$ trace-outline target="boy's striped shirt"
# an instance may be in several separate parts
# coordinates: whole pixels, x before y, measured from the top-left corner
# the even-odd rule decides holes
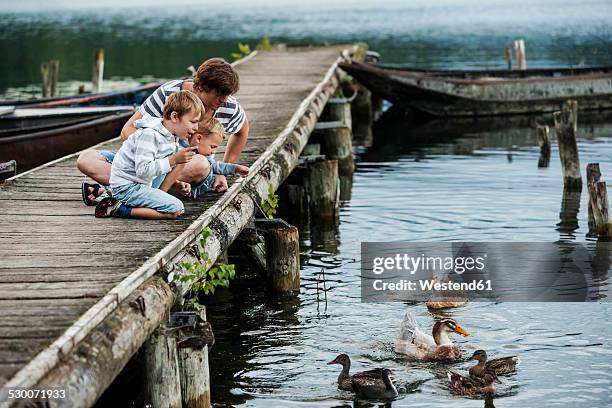
[[[161,118],[163,113],[163,107],[168,97],[174,93],[180,91],[185,80],[172,80],[163,84],[146,99],[140,107],[139,111],[143,116],[147,115],[155,117]],[[234,96],[230,96],[225,104],[217,109],[214,116],[224,127],[226,134],[230,135],[238,132],[242,127],[246,119],[246,114]]]

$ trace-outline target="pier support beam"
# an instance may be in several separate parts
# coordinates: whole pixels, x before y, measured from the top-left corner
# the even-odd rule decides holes
[[[514,42],[517,62],[517,69],[522,71],[526,70],[527,66],[525,52],[525,44],[523,39],[519,39]]]
[[[59,72],[59,60],[52,60],[41,64],[42,86],[42,97],[53,97],[57,95],[57,87]]]
[[[284,293],[299,290],[300,286],[299,238],[299,233],[297,227],[289,225],[284,221],[280,219],[257,219],[254,226],[264,235],[266,256],[266,274],[269,285],[275,292]]]
[[[182,402],[182,408],[211,408],[210,381],[208,355],[208,346],[214,342],[214,339],[210,325],[206,320],[206,309],[199,310],[197,321],[195,327],[190,328],[181,329],[181,337],[178,344],[178,358],[180,374],[180,383]]]
[[[351,132],[352,128],[351,105],[349,99],[341,97],[336,98],[330,98],[327,103],[324,111],[322,115],[322,118],[327,121],[336,122],[340,122],[350,130]]]
[[[368,89],[358,83],[356,86],[357,94],[351,105],[352,129],[354,137],[357,143],[367,147],[371,146],[373,138],[372,133],[372,125],[373,121],[372,106],[371,93]]]
[[[589,203],[588,218],[589,234],[603,238],[612,237],[612,226],[609,219],[608,196],[606,182],[600,181],[601,173],[598,163],[589,163],[587,166],[587,179]]]
[[[93,92],[101,92],[102,90],[103,79],[104,69],[104,49],[98,49],[95,54],[92,74]]]
[[[564,186],[569,189],[578,190],[582,189],[582,184],[578,151],[576,140],[577,124],[577,102],[573,100],[564,104],[562,110],[553,114],[557,138],[558,145],[564,180]]]
[[[549,127],[545,125],[539,125],[536,129],[537,138],[540,149],[540,154],[538,164],[538,168],[545,168],[549,167],[551,151],[551,148],[549,138]]]
[[[505,56],[507,65],[507,69],[510,73],[512,70],[512,51],[510,47],[506,47],[508,48],[505,48]]]
[[[338,215],[338,160],[327,160],[320,162],[312,163],[308,165],[308,188],[310,200],[309,207],[311,218],[316,217],[334,217]]]
[[[588,225],[590,234],[596,233],[596,227],[594,218],[593,213],[593,206],[596,206],[596,202],[593,202],[591,197],[595,197],[594,191],[596,191],[596,183],[600,181],[601,173],[599,163],[587,163],[586,173],[588,190]]]
[[[163,325],[157,329],[145,343],[145,353],[144,357],[145,363],[145,402],[156,408],[181,408],[181,389],[176,336],[176,332],[168,329]]]
[[[324,148],[325,156],[329,159],[338,161],[338,172],[340,176],[352,175],[355,168],[352,150],[352,138],[351,129],[338,120],[334,122],[320,122],[315,125],[315,131],[320,134]]]

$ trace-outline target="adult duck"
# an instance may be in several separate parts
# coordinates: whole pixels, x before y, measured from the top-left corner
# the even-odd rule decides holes
[[[493,370],[497,376],[504,375],[514,372],[520,364],[520,359],[516,356],[505,357],[489,360],[485,350],[476,350],[473,354],[470,360],[476,360],[479,362],[469,369],[469,373],[472,378],[482,379],[484,377],[486,370]]]
[[[434,324],[431,335],[426,334],[419,329],[415,319],[408,311],[402,321],[399,337],[395,345],[395,349],[396,353],[403,354],[419,360],[430,361],[442,361],[455,360],[461,358],[461,353],[458,347],[449,339],[449,334],[454,332],[466,337],[470,334],[453,319],[449,318],[444,318],[439,320]]]
[[[456,394],[466,396],[472,396],[488,394],[492,395],[496,392],[495,381],[499,382],[494,371],[490,369],[491,370],[486,370],[482,379],[475,379],[470,377],[466,377],[454,372],[450,371],[447,374],[451,388]]]
[[[382,377],[378,378],[363,376],[352,376],[351,381],[352,387],[356,395],[361,398],[370,399],[394,399],[398,397],[398,392],[391,379],[391,371],[384,367],[380,372]]]
[[[338,377],[338,388],[347,391],[356,391],[352,384],[363,384],[365,390],[367,384],[373,383],[384,384],[383,369],[375,369],[357,373],[351,375],[350,372],[351,361],[347,354],[341,354],[327,364],[339,364],[343,367]]]

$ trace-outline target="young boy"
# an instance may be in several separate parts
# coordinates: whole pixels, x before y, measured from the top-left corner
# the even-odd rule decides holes
[[[113,161],[110,179],[110,189],[113,197],[101,201],[96,208],[96,217],[116,216],[124,218],[175,219],[185,211],[181,200],[165,192],[173,185],[183,191],[185,184],[177,180],[178,173],[186,163],[190,161],[195,154],[193,146],[181,149],[181,139],[185,143],[191,135],[197,131],[198,123],[203,114],[204,108],[199,98],[190,91],[180,91],[171,95],[164,106],[162,119],[146,116],[138,122],[138,130],[124,142]],[[165,174],[167,174],[160,187],[152,186],[153,179]]]
[[[206,160],[203,168],[198,169],[197,173],[200,175],[200,179],[195,178],[183,171],[184,176],[190,179],[183,179],[182,182],[188,182],[197,187],[191,189],[190,195],[195,198],[205,193],[211,189],[215,175],[221,175],[238,174],[245,177],[249,174],[249,167],[236,164],[219,162],[215,161],[212,155],[224,139],[224,128],[219,121],[214,118],[204,118],[198,124],[197,132],[190,136],[189,141],[191,146],[196,149],[196,152],[205,156]],[[182,185],[177,188],[182,188]]]

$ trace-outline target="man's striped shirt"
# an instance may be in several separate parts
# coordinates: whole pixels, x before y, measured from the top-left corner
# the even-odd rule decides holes
[[[155,117],[161,118],[163,113],[163,107],[168,97],[174,93],[180,91],[185,80],[173,80],[163,84],[151,95],[146,99],[140,107],[139,111],[143,116],[147,115]],[[242,127],[246,119],[246,114],[234,96],[230,96],[225,104],[218,108],[215,112],[214,116],[224,127],[226,134],[230,135],[238,132]]]

